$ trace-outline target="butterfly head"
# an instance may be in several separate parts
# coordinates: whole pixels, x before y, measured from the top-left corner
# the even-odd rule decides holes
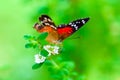
[[[44,27],[38,23],[37,23],[33,26],[34,30],[35,28],[36,30],[41,32],[41,31]]]

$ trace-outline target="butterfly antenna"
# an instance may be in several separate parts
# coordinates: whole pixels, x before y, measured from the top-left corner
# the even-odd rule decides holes
[[[67,38],[72,40],[75,39],[80,39],[82,37],[76,37],[72,38]]]

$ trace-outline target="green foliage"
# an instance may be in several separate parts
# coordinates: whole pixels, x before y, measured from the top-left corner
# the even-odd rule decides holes
[[[64,43],[63,47],[64,51],[58,55],[55,55],[53,59],[59,66],[65,61],[71,61],[75,63],[75,68],[73,72],[76,72],[67,77],[63,79],[84,80],[119,80],[120,78],[120,23],[120,0],[46,0],[0,0],[0,35],[1,36],[0,41],[0,59],[1,63],[0,68],[0,80],[53,80],[57,80],[49,77],[53,75],[52,74],[48,74],[47,69],[47,67],[53,65],[50,60],[48,63],[49,65],[46,64],[40,68],[40,67],[35,71],[31,71],[31,64],[33,64],[33,57],[34,59],[33,53],[38,53],[41,51],[42,45],[44,45],[48,44],[45,40],[41,41],[37,41],[38,33],[32,28],[35,23],[38,22],[38,19],[41,14],[46,14],[50,16],[57,26],[60,24],[66,24],[76,19],[86,17],[90,17],[90,21],[80,29],[73,34],[73,35],[68,38],[64,40],[63,45]],[[27,40],[26,39],[26,44],[28,43],[37,44],[35,48],[33,47],[29,47],[35,49],[28,50],[23,48],[24,43],[25,45],[25,40],[23,40],[22,36],[27,33],[29,34],[35,35],[35,38]],[[73,74],[75,76],[79,77],[77,78],[71,78]],[[72,39],[70,38],[80,37],[80,39]],[[56,59],[60,56],[62,56],[58,59]],[[49,61],[49,58],[45,59]],[[55,66],[53,66],[57,68],[59,67]]]
[[[45,63],[47,66],[48,64],[48,70],[50,73],[51,77],[57,80],[67,80],[68,79],[75,80],[79,77],[78,76],[79,73],[75,71],[74,72],[75,66],[75,65],[73,61],[64,61],[64,60],[58,63],[54,62],[56,61],[50,60],[50,62],[49,60],[47,64]],[[60,58],[60,57],[59,56],[59,58]]]
[[[27,40],[31,40],[35,39],[35,36],[29,35],[31,34],[26,34],[25,36],[24,34],[24,38]]]
[[[38,65],[37,63],[33,65],[32,68],[34,70],[40,68],[43,64],[44,63],[39,63]]]
[[[25,44],[25,48],[38,48],[36,47],[40,48],[42,44],[43,45],[48,44],[48,42],[44,39],[47,37],[48,33],[47,32],[39,34],[39,36],[37,37],[34,36],[29,34],[30,35],[24,35],[25,40],[29,41],[28,42],[28,43]]]
[[[47,57],[49,53],[45,50],[43,48],[40,52],[41,55],[45,57]]]
[[[63,79],[64,80],[69,80],[75,78],[72,76],[76,76],[77,72],[74,71],[75,66],[74,62],[70,61],[62,61],[62,59],[59,55],[59,57],[56,57],[56,60],[59,62],[57,63],[53,60],[48,58],[49,59],[45,61],[41,63],[42,62],[34,64],[32,67],[32,69],[35,69],[33,70],[40,68],[44,62],[48,67],[48,71],[49,71],[52,78],[59,80]],[[28,48],[32,47],[37,48],[33,46],[36,45],[38,45],[38,48],[40,44],[39,54],[40,55],[42,55],[40,56],[36,56],[38,57],[36,58],[40,60],[41,59],[41,56],[47,57],[45,58],[49,57],[48,55],[52,53],[50,53],[42,47],[44,46],[45,48],[44,44],[41,44],[44,40],[45,42],[46,36],[47,38],[48,33],[44,33],[40,34],[38,37],[34,37],[31,35],[26,35],[24,36],[26,40],[28,40],[29,43],[26,44],[25,47]],[[48,46],[50,51],[53,51],[53,47]]]
[[[74,62],[70,61],[66,61],[68,62],[63,62],[61,65],[61,67],[65,68],[69,70],[71,70],[75,68],[75,66]]]
[[[29,48],[33,47],[33,44],[31,43],[26,43],[25,46],[25,48]]]
[[[44,32],[40,34],[37,39],[40,40],[44,40],[48,35],[48,33],[46,32]]]
[[[47,57],[49,53],[45,50],[44,50],[42,46],[46,44],[47,42],[45,39],[48,35],[47,31],[46,33],[42,33],[38,35],[40,36],[36,37],[32,35],[24,35],[24,38],[29,42],[25,44],[25,48],[36,48],[40,50],[39,54],[45,57]],[[37,64],[39,63],[35,64],[32,66],[32,69],[37,69],[41,67],[43,63],[41,63]]]

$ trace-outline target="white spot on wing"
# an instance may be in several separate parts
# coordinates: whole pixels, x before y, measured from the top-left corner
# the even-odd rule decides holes
[[[45,20],[48,20],[46,19],[48,18],[44,17]]]
[[[76,31],[78,28],[78,26],[74,25],[73,26],[75,29]]]
[[[51,25],[50,25],[52,28],[57,29],[55,26]]]
[[[74,27],[76,31],[78,28],[77,26]]]
[[[78,20],[76,23],[80,23]]]
[[[50,22],[53,22],[49,19],[46,19]]]
[[[49,23],[45,23],[45,25],[51,25]]]
[[[82,20],[82,23],[85,24],[85,20]]]

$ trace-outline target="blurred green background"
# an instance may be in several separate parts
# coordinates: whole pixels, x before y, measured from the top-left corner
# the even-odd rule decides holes
[[[34,55],[38,52],[33,49],[25,49],[24,44],[27,42],[23,39],[24,34],[31,34],[38,35],[38,33],[32,28],[34,24],[38,21],[38,17],[42,14],[46,14],[50,16],[57,25],[70,22],[71,21],[79,18],[86,17],[90,17],[90,21],[83,27],[73,35],[64,41],[64,46],[65,52],[61,55],[67,60],[71,60],[75,62],[76,66],[76,71],[83,75],[84,75],[85,78],[81,80],[120,80],[120,0],[1,0],[0,3],[0,80],[53,80],[50,76],[47,70],[47,66],[43,65],[40,69],[34,70],[33,71],[31,67],[34,63]],[[75,37],[80,37],[80,39],[71,39]]]

